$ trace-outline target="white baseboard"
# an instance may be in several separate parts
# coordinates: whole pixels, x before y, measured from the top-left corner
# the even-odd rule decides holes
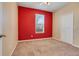
[[[50,38],[43,38],[33,39],[23,40],[17,42],[20,42],[31,41],[41,40],[52,39],[52,37],[48,37]]]
[[[52,37],[53,39],[66,43],[66,42],[59,40],[56,38],[55,37]],[[70,44],[71,45],[73,46],[79,48],[79,46],[74,44]],[[69,44],[69,43],[68,43]]]
[[[56,39],[57,41],[57,38],[53,37],[52,38],[52,39]]]
[[[78,48],[79,48],[79,46],[74,44],[71,45]]]
[[[51,38],[59,41],[62,41],[58,38],[53,37]]]
[[[11,57],[13,53],[18,43],[18,41],[15,46],[10,55]]]

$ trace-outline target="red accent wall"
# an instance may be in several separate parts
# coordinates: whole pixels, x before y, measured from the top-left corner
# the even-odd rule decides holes
[[[32,39],[43,38],[52,37],[52,12],[49,12],[41,10],[29,8],[18,6],[18,29],[19,33],[18,31],[19,36],[19,40],[25,40]],[[35,14],[41,14],[45,15],[45,26],[44,24],[45,28],[45,33],[41,33],[37,34],[35,32]]]

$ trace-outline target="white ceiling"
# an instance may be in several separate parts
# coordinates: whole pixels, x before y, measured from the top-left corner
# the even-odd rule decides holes
[[[54,11],[59,9],[60,8],[61,8],[69,3],[67,2],[50,2],[50,5],[43,5],[45,4],[40,5],[41,2],[18,2],[19,7],[20,6],[32,8],[43,10],[51,12],[55,12]]]

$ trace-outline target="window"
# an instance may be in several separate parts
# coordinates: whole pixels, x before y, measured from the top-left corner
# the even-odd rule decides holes
[[[36,25],[35,23],[35,30],[36,28],[35,32],[38,33],[44,33],[44,15],[40,14],[36,14],[35,17],[35,21]]]

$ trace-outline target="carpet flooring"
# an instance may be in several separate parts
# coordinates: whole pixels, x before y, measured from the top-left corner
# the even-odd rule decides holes
[[[79,56],[79,48],[73,46],[69,44],[65,43],[52,39],[47,39],[49,40],[41,40],[31,41],[19,42],[17,46],[12,55],[13,56]]]

